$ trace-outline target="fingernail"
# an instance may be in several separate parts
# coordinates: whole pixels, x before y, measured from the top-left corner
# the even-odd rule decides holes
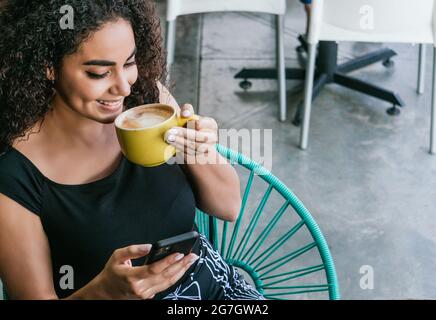
[[[184,256],[183,254],[177,254],[175,257],[175,261],[177,261],[181,260]]]
[[[175,136],[171,134],[167,137],[167,141],[172,142],[176,141],[175,140]]]
[[[199,259],[199,256],[194,254],[191,258],[190,256],[189,263],[192,263]]]
[[[151,249],[151,245],[150,244],[147,244],[139,246],[139,250],[142,252],[147,252]]]
[[[173,135],[177,135],[178,134],[178,130],[174,128],[173,128],[169,130],[168,133]]]
[[[190,117],[191,115],[191,111],[187,110],[186,110],[182,112],[183,117]]]

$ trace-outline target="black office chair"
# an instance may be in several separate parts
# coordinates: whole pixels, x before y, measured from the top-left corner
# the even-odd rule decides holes
[[[385,67],[390,68],[394,66],[394,62],[391,58],[398,54],[391,49],[381,49],[364,55],[341,64],[337,62],[338,45],[334,42],[328,41],[321,41],[318,50],[316,73],[316,77],[313,89],[313,99],[315,99],[326,84],[335,83],[385,101],[392,103],[394,105],[386,111],[390,115],[398,115],[400,111],[399,107],[406,105],[399,95],[390,90],[379,87],[373,84],[345,75],[348,73],[368,66],[381,61]],[[244,90],[251,88],[251,84],[249,79],[275,79],[277,75],[276,69],[246,69],[244,68],[234,76],[237,79],[243,79],[240,85]],[[286,79],[291,80],[300,80],[304,81],[305,75],[305,70],[297,68],[286,68]],[[307,44],[304,37],[301,34],[298,38],[300,44],[296,49],[299,54],[304,54],[307,50]],[[294,125],[299,126],[301,122],[302,108],[302,103],[299,103],[293,121]]]

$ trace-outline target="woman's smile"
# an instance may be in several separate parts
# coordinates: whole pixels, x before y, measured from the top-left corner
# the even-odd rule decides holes
[[[124,98],[120,98],[122,99],[114,100],[96,100],[97,105],[101,111],[108,112],[117,112],[121,110],[122,110]]]

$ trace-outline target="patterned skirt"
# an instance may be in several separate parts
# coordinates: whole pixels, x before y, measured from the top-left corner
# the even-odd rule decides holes
[[[171,300],[266,300],[251,284],[247,283],[235,267],[228,265],[221,256],[212,246],[208,240],[204,235],[200,234],[199,242],[200,244],[200,251],[199,258],[196,262],[193,269],[188,276],[169,293],[162,299]]]

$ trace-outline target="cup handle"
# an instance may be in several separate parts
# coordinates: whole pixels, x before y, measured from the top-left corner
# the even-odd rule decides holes
[[[193,120],[198,121],[200,118],[201,117],[195,114],[187,118],[179,116],[177,117],[178,125],[178,126],[182,127],[186,125],[187,122]]]

